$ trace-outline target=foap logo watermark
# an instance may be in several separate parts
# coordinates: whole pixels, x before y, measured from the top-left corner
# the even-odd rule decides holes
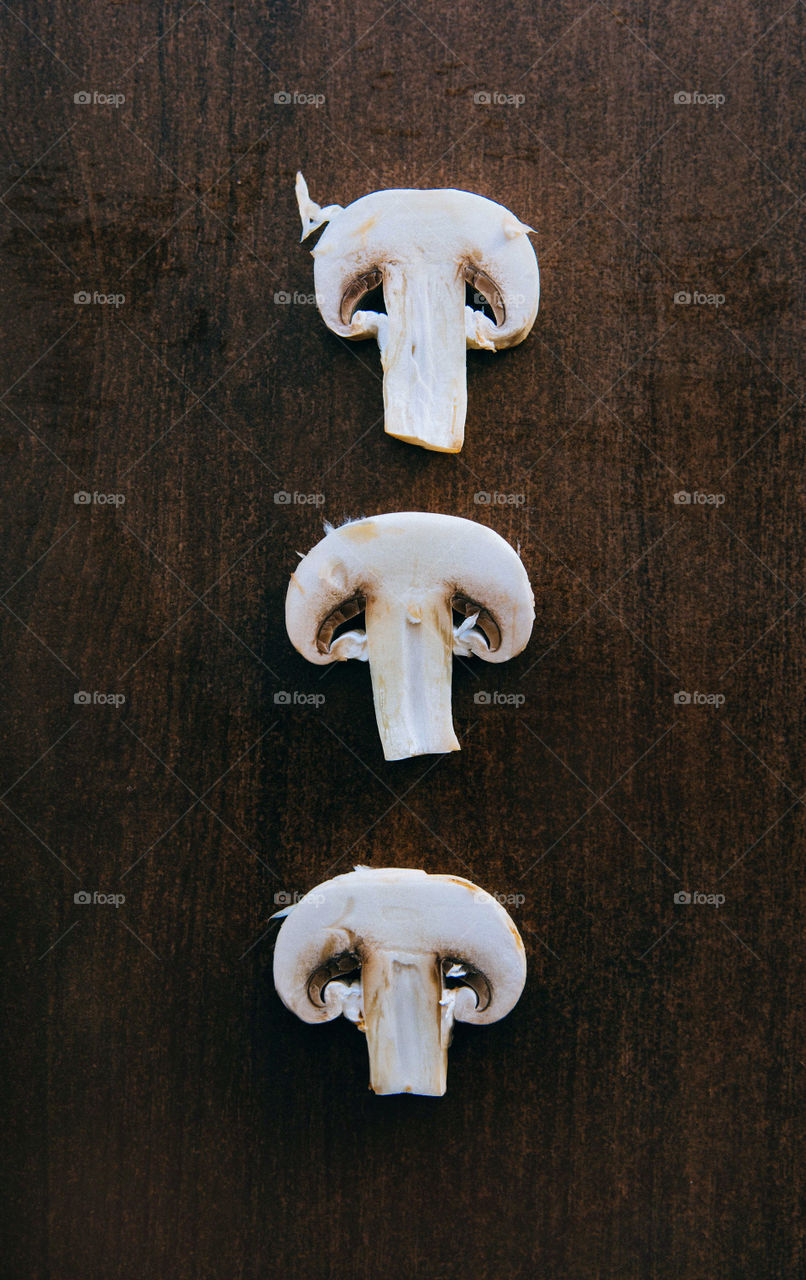
[[[81,905],[109,905],[119,908],[125,901],[125,895],[121,894],[108,894],[97,891],[91,892],[84,890],[74,893],[73,898],[74,903]]]
[[[691,692],[682,690],[674,693],[673,698],[674,705],[689,705],[721,707],[725,705],[726,698],[724,694],[718,693],[707,693],[696,691]]]
[[[97,91],[85,91],[74,92],[73,99],[74,104],[84,106],[100,106],[118,109],[125,103],[126,99],[125,95],[121,93],[104,93]]]
[[[76,692],[73,696],[74,705],[86,706],[91,705],[109,705],[118,708],[124,705],[126,701],[125,695],[118,693],[106,693],[99,691],[87,691],[83,690]]]
[[[685,105],[710,106],[718,109],[725,104],[726,98],[724,94],[708,94],[698,91],[677,91],[674,95],[674,105]]]
[[[474,494],[474,504],[479,505],[504,506],[508,505],[517,506],[521,506],[525,505],[525,494],[521,493],[509,493],[494,491],[479,491]]]
[[[74,293],[73,298],[74,304],[85,306],[90,305],[111,306],[115,308],[123,305],[126,301],[125,294],[104,294],[97,291],[82,290]]]
[[[276,505],[310,505],[318,507],[324,504],[325,500],[325,495],[321,493],[304,493],[281,490],[274,493],[273,500]]]
[[[525,104],[526,98],[523,94],[506,93],[498,91],[478,91],[473,93],[473,103],[476,105],[502,107],[512,107],[519,108]]]
[[[120,507],[125,504],[126,498],[123,493],[111,493],[107,494],[96,491],[75,491],[73,495],[73,501],[75,505],[89,506],[91,505]]]
[[[474,291],[472,295],[472,302],[474,307],[480,309],[493,306],[503,309],[504,305],[502,297],[498,292],[494,296],[490,297],[478,291]]]
[[[523,893],[510,893],[495,891],[487,891],[479,889],[474,892],[474,900],[480,904],[485,904],[490,897],[494,898],[499,904],[505,907],[521,907],[527,899]]]
[[[324,694],[307,694],[297,690],[293,691],[283,691],[275,692],[273,700],[275,705],[286,706],[302,706],[318,708],[325,704],[326,699]]]
[[[298,291],[278,290],[273,294],[273,300],[276,305],[292,305],[317,306],[322,303],[323,296],[316,293],[303,293]]]
[[[482,308],[486,305],[504,309],[504,299],[500,292],[493,291],[488,295],[476,290],[472,294],[472,302],[474,307]],[[507,293],[507,305],[514,309],[528,302],[527,296],[522,294]]]
[[[295,890],[282,889],[275,892],[273,896],[274,904],[279,907],[290,907],[295,906],[304,901],[308,901],[316,905],[323,903],[326,896],[324,893],[311,891],[307,893],[301,893]]]
[[[525,704],[526,698],[525,694],[506,694],[495,691],[480,691],[474,694],[474,704],[480,706],[503,706],[519,708]]]
[[[296,105],[311,106],[318,108],[326,102],[326,95],[319,93],[308,93],[297,91],[282,90],[274,94],[274,105]]]
[[[674,903],[678,905],[707,905],[714,906],[718,908],[725,904],[725,895],[721,894],[709,894],[698,891],[690,892],[682,890],[674,893]]]
[[[713,506],[718,507],[725,504],[726,498],[725,493],[709,493],[698,491],[678,491],[673,496],[673,501],[675,505]]]
[[[681,290],[674,293],[674,306],[711,306],[717,309],[725,304],[726,298],[724,294],[718,293],[707,293],[695,289],[694,291]]]

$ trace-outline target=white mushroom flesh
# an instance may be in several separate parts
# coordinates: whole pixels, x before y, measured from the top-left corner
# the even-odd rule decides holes
[[[446,1092],[447,1056],[454,1020],[485,1024],[505,1016],[518,1000],[525,982],[526,964],[522,939],[507,912],[494,898],[468,881],[454,876],[428,875],[421,870],[360,868],[320,885],[289,912],[277,938],[274,963],[275,986],[286,1006],[307,1022],[324,1022],[343,1014],[365,1032],[370,1062],[370,1089],[380,1095],[408,1093],[439,1097]],[[355,981],[327,980],[328,974],[356,966]],[[447,980],[468,982],[464,987],[448,987]]]
[[[291,642],[309,660],[318,664],[353,658],[369,661],[377,723],[386,760],[397,760],[419,755],[459,750],[450,708],[453,653],[500,663],[520,652],[528,642],[534,617],[534,599],[526,572],[516,552],[492,529],[462,518],[430,513],[412,512],[381,515],[335,528],[298,564],[288,588],[285,620]],[[335,628],[356,615],[363,603],[367,630],[353,629],[334,637]],[[453,607],[466,615],[460,623],[453,624]]]
[[[310,199],[304,178],[297,174],[297,197],[305,236],[326,223],[330,224],[313,251],[317,304],[326,323],[338,335],[352,339],[375,337],[380,347],[384,377],[385,431],[398,438],[438,452],[458,452],[463,445],[467,398],[465,350],[467,346],[494,351],[523,341],[534,323],[539,303],[539,270],[528,236],[531,230],[503,206],[475,194],[454,190],[391,190],[369,194],[345,208],[333,204],[323,209]],[[465,306],[465,286],[469,283],[492,306],[495,322],[477,308]],[[382,282],[386,313],[361,309],[360,300]]]

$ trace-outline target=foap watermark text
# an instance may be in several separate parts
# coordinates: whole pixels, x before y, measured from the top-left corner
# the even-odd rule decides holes
[[[718,109],[725,104],[726,98],[724,94],[708,94],[698,91],[677,91],[674,95],[674,105],[710,106]]]
[[[474,704],[480,706],[506,706],[519,708],[525,704],[526,697],[523,693],[507,694],[496,691],[479,691],[474,694]]]
[[[87,506],[91,505],[120,507],[125,504],[126,498],[123,493],[101,493],[97,491],[76,491],[73,495],[73,504]]]
[[[724,294],[718,293],[707,293],[697,290],[681,290],[674,293],[674,305],[679,306],[712,306],[717,309],[725,304],[726,298]]]
[[[673,694],[673,701],[675,705],[688,705],[722,707],[726,700],[725,695],[721,693],[707,693],[696,691],[691,692],[681,690]]]
[[[296,105],[311,106],[318,108],[326,102],[326,95],[319,93],[312,93],[296,91],[285,90],[274,93],[274,105]]]
[[[126,300],[125,294],[111,293],[107,294],[96,291],[81,290],[73,294],[74,304],[83,306],[90,305],[111,306],[116,308],[124,304]]]
[[[281,490],[274,493],[273,500],[276,505],[310,505],[318,507],[324,504],[325,500],[325,495],[321,493],[304,493]]]
[[[525,505],[525,494],[521,493],[509,493],[494,491],[479,491],[474,494],[474,504],[479,505],[503,506],[507,505],[520,506]]]
[[[477,91],[473,93],[474,105],[501,107],[513,107],[518,108],[525,104],[526,99],[525,95],[518,93],[508,93],[497,91]]]
[[[714,906],[718,908],[725,904],[725,895],[721,894],[711,894],[698,891],[690,892],[681,890],[674,893],[674,902],[678,905],[707,905]]]
[[[118,109],[125,103],[126,99],[125,95],[121,93],[105,93],[97,91],[89,91],[85,90],[74,93],[73,98],[74,105],[89,106],[103,106]]]
[[[97,690],[93,691],[82,690],[77,692],[73,696],[74,705],[110,705],[118,708],[124,705],[126,701],[125,695],[118,693],[105,693]]]
[[[727,496],[723,493],[709,493],[698,491],[678,491],[673,496],[674,505],[714,506],[719,507],[725,503]]]
[[[292,305],[317,306],[322,303],[322,296],[315,293],[304,293],[299,291],[279,290],[273,294],[273,300],[276,305]]]
[[[275,693],[273,699],[275,705],[288,706],[302,706],[318,708],[325,704],[326,699],[324,694],[305,693],[297,690],[293,691],[282,690]]]
[[[97,891],[91,892],[84,890],[74,893],[73,898],[74,903],[81,905],[109,905],[119,908],[125,901],[125,895],[121,894],[108,894]]]
[[[485,904],[489,897],[493,898],[501,905],[507,907],[513,906],[518,907],[522,906],[526,900],[526,896],[522,893],[511,893],[495,891],[487,891],[479,889],[473,892],[475,901],[481,904]]]
[[[298,905],[301,901],[308,901],[314,904],[319,904],[325,901],[325,894],[312,891],[305,893],[294,890],[281,889],[275,892],[273,896],[274,904],[279,907],[289,907]]]

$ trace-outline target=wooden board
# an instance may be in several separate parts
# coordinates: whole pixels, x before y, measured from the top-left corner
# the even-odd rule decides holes
[[[801,7],[740,1],[719,6],[462,3],[78,4],[0,7],[4,46],[2,366],[4,733],[1,786],[11,1128],[6,1275],[27,1280],[263,1280],[395,1280],[787,1278],[805,1274],[798,1146],[803,1114],[803,488]],[[319,202],[345,204],[379,187],[457,186],[499,200],[535,228],[544,294],[533,335],[508,353],[469,353],[467,441],[459,457],[436,456],[384,437],[378,348],[336,339],[318,316],[292,188],[299,167]],[[516,1011],[495,1027],[457,1029],[444,1099],[373,1097],[363,1039],[348,1023],[306,1027],[281,1006],[270,979],[276,906],[356,862],[464,874],[507,901],[528,945],[529,981]],[[457,662],[452,700],[462,753],[383,764],[365,665],[313,668],[290,648],[282,619],[288,574],[328,521],[409,508],[474,517],[519,546],[536,592],[537,619],[528,651],[503,667]],[[325,696],[319,707],[278,701],[277,693]],[[675,901],[678,893],[724,896],[723,904]],[[82,903],[78,892],[126,899]]]

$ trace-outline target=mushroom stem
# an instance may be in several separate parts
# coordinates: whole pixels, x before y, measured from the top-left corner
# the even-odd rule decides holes
[[[383,287],[388,320],[380,325],[378,336],[384,374],[385,431],[394,437],[435,451],[458,452],[463,444],[467,399],[466,374],[465,293],[464,274],[456,262],[442,266],[427,264],[419,266],[392,264],[384,266]]]
[[[442,1096],[446,1090],[448,1049],[451,1037],[453,1017],[442,1008],[442,980],[440,962],[431,954],[376,950],[366,957],[362,970],[364,1020],[370,1063],[370,1088],[377,1095],[412,1093],[428,1096]]]
[[[417,597],[408,600],[369,599],[366,608],[367,657],[369,661],[377,723],[386,760],[391,761],[426,754],[452,752],[460,749],[453,727],[451,701],[453,632],[451,613],[442,597],[424,598],[419,592]]]

